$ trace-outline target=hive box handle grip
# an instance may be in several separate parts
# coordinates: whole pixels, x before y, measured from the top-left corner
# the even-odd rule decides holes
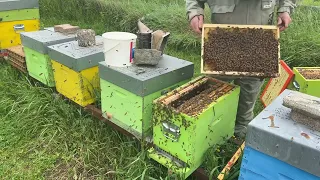
[[[293,85],[298,92],[300,90],[300,86],[294,79],[293,84]]]
[[[14,25],[14,30],[17,31],[24,31],[25,30],[25,26],[22,24],[18,24]]]
[[[167,138],[175,142],[178,142],[180,135],[180,131],[179,127],[167,121],[164,121],[163,123],[162,121],[163,133],[164,131],[163,135]],[[169,135],[166,134],[170,134],[175,137],[174,138],[169,136]]]

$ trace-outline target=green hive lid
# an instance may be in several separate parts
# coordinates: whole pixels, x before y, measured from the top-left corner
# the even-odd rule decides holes
[[[96,36],[96,44],[95,46],[85,47],[81,47],[79,46],[77,41],[76,40],[50,46],[49,47],[49,55],[51,59],[60,63],[74,70],[79,72],[79,71],[93,67],[98,65],[99,62],[104,61],[103,46],[103,40],[102,36]]]
[[[75,34],[69,35],[65,35],[61,33],[52,31],[50,30],[41,30],[39,31],[27,32],[23,32],[20,34],[21,36],[22,45],[43,54],[48,54],[48,46],[49,46],[66,42],[75,40],[76,36]]]
[[[99,63],[99,68],[100,78],[107,81],[112,83],[122,88],[139,96],[143,97],[153,93],[171,86],[185,80],[189,79],[193,77],[194,69],[194,64],[190,62],[166,55],[164,55],[157,66],[140,66],[134,65],[126,67],[114,67],[106,65],[105,61]]]
[[[290,116],[291,109],[283,106],[283,98],[289,95],[300,92],[286,90],[281,94],[253,120],[249,123],[246,140],[246,145],[258,151],[285,162],[293,166],[320,177],[320,132],[314,131],[303,125],[292,120]],[[273,123],[269,116],[273,116],[274,124]],[[320,101],[320,98],[315,98],[315,100]]]
[[[0,11],[7,11],[11,10],[26,9],[39,8],[39,4],[38,0],[0,0]]]

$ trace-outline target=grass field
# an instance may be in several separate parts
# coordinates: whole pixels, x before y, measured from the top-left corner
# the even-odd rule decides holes
[[[0,179],[100,179],[166,179],[167,174],[166,169],[154,162],[147,159],[145,151],[139,148],[139,143],[118,133],[103,123],[93,118],[74,105],[70,104],[52,90],[37,83],[16,71],[3,62],[0,65]],[[144,22],[153,29],[163,29],[172,33],[166,53],[195,63],[196,75],[199,75],[200,39],[189,30],[185,15],[184,0],[120,0],[116,2],[111,0],[100,1],[90,0],[40,0],[41,7],[42,27],[47,27],[56,24],[69,23],[86,28],[94,28],[98,34],[112,30],[136,32],[136,20],[144,16]],[[289,29],[281,34],[281,57],[291,66],[320,66],[320,41],[318,37],[320,33],[320,12],[317,8],[299,7],[293,15],[293,22]],[[221,162],[227,161],[234,148],[226,147],[214,147],[211,152],[205,164],[209,173],[211,171],[214,178],[218,173],[217,167],[221,170]],[[262,109],[260,101],[256,108],[256,113]],[[306,4],[311,5],[312,1],[305,1]],[[235,175],[239,169],[235,169]]]

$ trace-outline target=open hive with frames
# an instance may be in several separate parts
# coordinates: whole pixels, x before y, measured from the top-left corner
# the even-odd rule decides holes
[[[182,175],[183,177],[187,177],[202,164],[206,151],[211,147],[217,144],[222,143],[233,135],[240,90],[238,86],[221,81],[211,77],[202,76],[191,81],[154,101],[153,120],[153,137],[154,147],[149,150],[149,156],[175,173]]]

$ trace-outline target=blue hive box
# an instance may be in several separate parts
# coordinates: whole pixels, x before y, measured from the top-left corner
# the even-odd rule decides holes
[[[249,147],[245,147],[244,152],[239,180],[319,180],[320,178],[307,172],[295,167],[275,158],[253,149]]]
[[[249,124],[246,140],[246,146],[241,166],[240,176],[239,180],[320,180],[320,132],[314,131],[307,127],[294,121],[290,117],[291,109],[283,106],[283,98],[293,93],[301,93],[294,91],[286,90],[278,97],[262,112]],[[316,100],[320,102],[320,98]]]

